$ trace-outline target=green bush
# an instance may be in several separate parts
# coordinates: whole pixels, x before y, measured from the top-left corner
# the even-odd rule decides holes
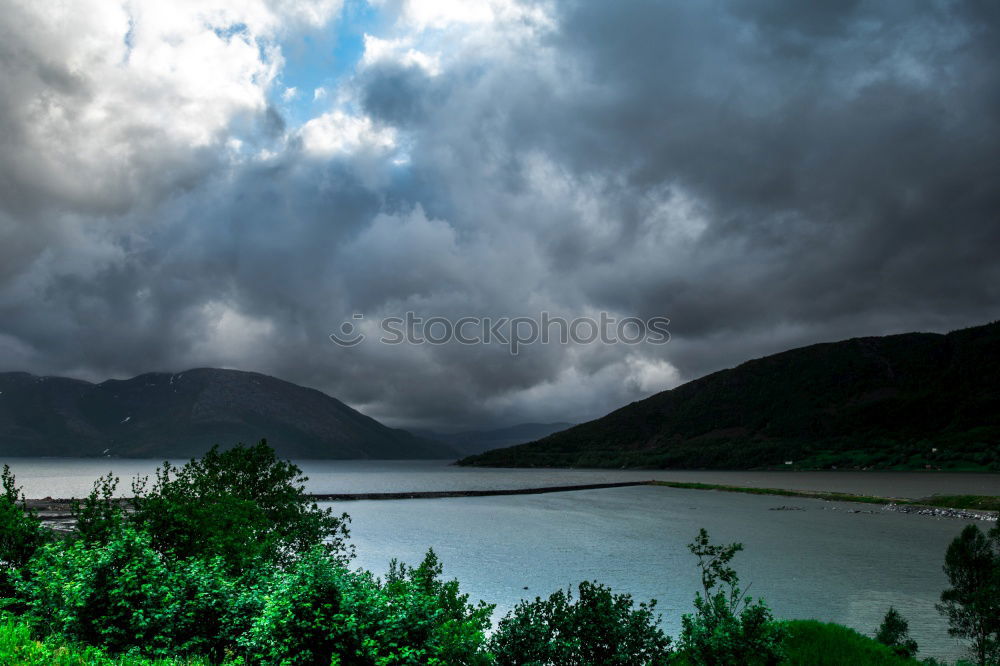
[[[579,585],[578,599],[574,600],[571,591],[558,591],[546,599],[537,598],[532,602],[521,602],[501,620],[489,643],[497,664],[503,666],[530,664],[534,666],[572,666],[580,664],[600,664],[612,666],[642,666],[668,663],[671,655],[670,640],[657,626],[659,617],[654,614],[655,601],[635,607],[629,594],[614,595],[610,589],[597,583],[584,582]]]
[[[418,566],[412,567],[393,561],[385,581],[381,586],[386,612],[380,619],[377,634],[379,643],[389,648],[380,648],[380,664],[438,664],[473,665],[490,663],[485,651],[486,635],[495,606],[481,601],[472,605],[467,594],[461,594],[458,580],[442,580],[443,568],[434,550],[429,550],[424,559]],[[395,654],[395,645],[412,647]]]
[[[17,571],[25,565],[40,546],[51,539],[51,532],[41,526],[39,519],[27,508],[23,494],[16,485],[15,479],[8,466],[4,465],[0,481],[2,485],[2,494],[0,494],[0,599],[9,598],[14,594],[13,582]]]
[[[23,621],[7,616],[0,615],[0,664],[23,666],[207,666],[209,662],[200,658],[185,659],[164,658],[148,658],[137,655],[113,656],[98,647],[67,644],[57,640],[36,640],[29,625]],[[237,662],[225,662],[233,666],[237,666]]]
[[[441,581],[441,566],[432,550],[418,567],[412,568],[394,563],[384,584],[367,572],[350,570],[340,561],[321,550],[314,550],[287,573],[279,575],[265,591],[262,608],[241,643],[251,661],[294,665],[325,666],[329,664],[414,665],[485,665],[491,663],[485,649],[485,633],[493,607],[485,604],[470,605],[467,596],[460,594],[457,581]]]
[[[331,559],[325,552],[313,550],[288,572],[280,574],[262,587],[250,590],[248,600],[244,602],[244,608],[253,609],[255,618],[249,629],[240,639],[241,647],[253,662],[328,665],[335,655],[362,655],[364,628],[371,623],[370,614],[375,612],[378,602],[374,583],[368,584],[362,575],[353,573],[341,562]],[[363,616],[351,615],[351,609],[361,609]]]
[[[785,654],[783,666],[841,666],[848,664],[855,666],[916,666],[918,662],[910,658],[897,655],[891,648],[852,629],[837,624],[820,622],[812,620],[797,620],[782,623],[786,636],[783,643]]]
[[[688,548],[698,559],[703,591],[696,594],[694,602],[696,613],[682,616],[681,649],[689,663],[708,666],[718,664],[769,665],[781,663],[783,630],[762,600],[753,601],[740,586],[738,575],[728,564],[743,545],[736,543],[724,546],[711,544],[707,532],[701,528],[695,541]]]
[[[222,560],[169,559],[153,548],[150,534],[130,526],[124,526],[104,544],[90,543],[82,539],[67,543],[55,543],[44,546],[28,564],[16,586],[30,613],[42,631],[115,652],[137,649],[148,655],[179,655],[201,653],[219,658],[231,641],[228,620],[234,594],[233,585],[226,577]]]
[[[73,499],[71,511],[75,520],[75,528],[74,537],[90,543],[105,543],[118,535],[126,519],[126,515],[121,500],[115,497],[119,480],[111,472],[95,481],[91,491],[83,501]]]

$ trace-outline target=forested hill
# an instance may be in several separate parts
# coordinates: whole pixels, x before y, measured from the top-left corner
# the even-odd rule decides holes
[[[463,459],[459,464],[501,466],[561,466],[713,468],[789,467],[812,468],[842,467],[976,469],[1000,470],[1000,321],[945,334],[913,333],[812,345],[757,359],[704,377],[624,407],[603,417],[532,442]]]
[[[117,456],[167,458],[201,456],[213,445],[232,446],[239,442],[254,443],[265,436],[282,458],[358,458],[363,459],[454,458],[458,455],[446,444],[424,440],[404,431],[390,428],[323,393],[259,373],[205,368],[176,373],[148,373],[126,380],[109,380],[99,384],[59,377],[41,377],[22,372],[0,373],[0,456]]]

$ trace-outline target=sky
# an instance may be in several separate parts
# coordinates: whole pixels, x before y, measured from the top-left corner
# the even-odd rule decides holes
[[[1000,4],[986,0],[921,2],[817,0],[594,1],[442,0],[0,0],[0,368],[99,380],[207,366],[259,371],[322,390],[391,425],[446,430],[587,419],[718,369],[803,344],[916,330],[941,332],[1000,319]],[[617,317],[669,317],[669,344],[527,344],[515,357],[503,344],[380,344],[378,321],[408,312],[424,317]],[[370,335],[362,344],[342,348],[329,339],[346,320]]]

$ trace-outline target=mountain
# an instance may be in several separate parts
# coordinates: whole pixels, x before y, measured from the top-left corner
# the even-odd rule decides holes
[[[837,467],[988,469],[1000,472],[1000,321],[986,325],[942,334],[917,333],[863,338],[809,346],[749,361],[631,404],[600,418],[532,442],[465,458],[458,464],[500,466],[573,466],[740,469],[770,467],[824,468]]]
[[[446,443],[464,455],[470,455],[501,447],[508,447],[513,445],[536,440],[556,432],[572,427],[573,423],[524,423],[500,429],[469,431],[454,433],[439,433],[431,431],[414,431],[418,436]]]
[[[323,393],[258,373],[204,368],[178,373],[148,373],[126,380],[109,380],[98,384],[60,377],[41,377],[22,372],[0,373],[0,456],[113,456],[169,458],[199,456],[216,443],[224,447],[266,439],[285,458],[369,459],[456,458],[456,452],[445,444],[421,439],[405,431],[389,428]]]

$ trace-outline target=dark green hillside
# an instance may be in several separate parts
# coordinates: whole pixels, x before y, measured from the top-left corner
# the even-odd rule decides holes
[[[920,333],[864,338],[809,346],[746,362],[628,405],[604,417],[527,444],[493,451],[463,459],[460,464],[506,466],[613,466],[731,468],[786,467],[787,460],[797,467],[838,467],[1000,469],[1000,322],[941,335]]]

